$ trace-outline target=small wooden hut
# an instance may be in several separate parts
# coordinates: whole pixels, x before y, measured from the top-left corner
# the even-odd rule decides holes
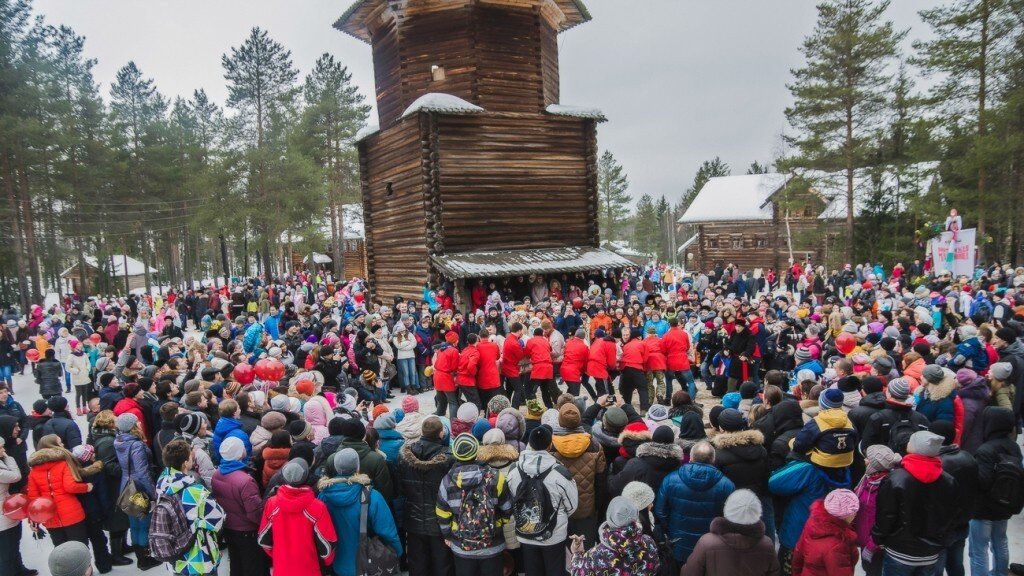
[[[596,124],[605,119],[599,110],[559,104],[558,34],[591,18],[580,0],[358,0],[339,18],[334,27],[372,45],[379,125],[361,134],[358,145],[366,241],[367,276],[373,297],[384,300],[396,296],[419,298],[426,283],[434,288],[449,280],[459,289],[470,279],[628,267],[630,261],[600,247],[597,218],[597,159]]]

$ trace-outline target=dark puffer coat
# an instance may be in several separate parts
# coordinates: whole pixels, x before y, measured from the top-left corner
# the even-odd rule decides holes
[[[440,532],[435,511],[439,488],[442,480],[451,468],[455,461],[449,449],[442,440],[422,439],[406,444],[400,449],[398,462],[399,492],[405,497],[404,514],[404,528],[411,533],[440,537]]]
[[[703,463],[689,463],[666,476],[656,497],[655,514],[661,524],[666,527],[668,537],[672,544],[673,557],[684,563],[691,553],[700,537],[709,531],[712,521],[723,513],[725,500],[735,489],[734,484],[720,470],[709,464]]]
[[[732,481],[737,489],[744,488],[754,491],[759,497],[767,494],[767,486],[770,473],[766,449],[763,445],[764,439],[763,434],[757,430],[744,431],[718,434],[711,440],[716,449],[715,460],[716,466]]]
[[[1016,440],[1015,418],[1011,409],[996,407],[987,407],[982,413],[981,418],[983,425],[983,437],[984,441],[974,454],[978,468],[978,487],[980,491],[978,504],[973,517],[977,519],[998,521],[1010,519],[1011,514],[999,508],[987,497],[995,478],[995,467],[1003,458],[1014,459],[1019,463],[1022,458],[1021,449]]]
[[[661,444],[653,442],[647,442],[638,447],[634,458],[630,459],[622,470],[609,478],[609,499],[620,495],[627,484],[633,481],[637,481],[647,484],[657,494],[665,476],[679,468],[682,462],[683,450],[681,446],[674,444]]]

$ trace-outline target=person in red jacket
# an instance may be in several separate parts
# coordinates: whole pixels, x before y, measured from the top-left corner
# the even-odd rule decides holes
[[[513,322],[510,327],[510,332],[503,342],[501,358],[501,374],[504,381],[504,386],[506,394],[511,400],[512,407],[517,408],[526,401],[524,384],[522,379],[520,366],[525,357],[525,351],[522,339],[526,329],[520,322]]]
[[[132,413],[137,419],[144,436],[143,440],[148,443],[152,438],[148,425],[149,419],[146,415],[146,411],[142,407],[139,401],[143,397],[144,391],[137,382],[127,382],[123,388],[124,398],[118,401],[113,410],[116,417],[126,413]]]
[[[638,392],[640,399],[640,408],[645,411],[650,405],[646,376],[644,370],[647,359],[647,350],[637,328],[635,334],[630,328],[622,328],[622,353],[619,363],[621,373],[619,385],[620,392],[626,404],[630,404],[634,391]]]
[[[477,347],[479,358],[476,379],[476,386],[482,406],[486,407],[491,398],[499,394],[501,383],[498,365],[501,352],[497,344],[491,341],[489,332],[485,329],[480,332],[480,337]]]
[[[855,493],[846,489],[839,489],[831,492],[823,499],[812,502],[810,514],[792,556],[792,576],[853,576],[858,560],[857,534],[851,525],[859,508],[859,499]]]
[[[669,404],[665,400],[665,380],[666,360],[661,341],[656,332],[656,328],[652,326],[647,328],[647,334],[643,342],[647,356],[644,362],[644,368],[649,398],[653,399],[660,404]]]
[[[595,337],[591,343],[586,370],[587,375],[594,378],[594,383],[598,397],[614,393],[610,371],[616,369],[617,355],[617,349],[613,338],[606,334],[604,328],[599,328],[594,333]]]
[[[281,476],[285,483],[279,487],[275,495],[269,497],[264,505],[257,540],[268,556],[273,560],[273,576],[304,576],[310,574],[320,574],[322,565],[331,566],[335,553],[335,544],[338,538],[332,518],[325,504],[319,500],[307,482],[309,472],[307,463],[300,458],[294,458],[281,469]]]
[[[544,335],[543,328],[536,328],[531,338],[526,342],[525,351],[530,360],[532,367],[527,398],[534,398],[538,389],[540,389],[543,402],[547,408],[554,408],[556,399],[559,395],[559,391],[555,383],[550,341]]]
[[[568,392],[574,396],[579,396],[581,384],[585,387],[587,391],[595,400],[598,396],[590,383],[585,371],[588,363],[590,350],[585,340],[586,330],[580,328],[565,342],[562,362],[560,368],[560,375],[568,388]]]
[[[689,356],[691,345],[689,334],[683,329],[679,327],[679,320],[677,316],[669,319],[669,329],[661,339],[662,348],[666,358],[666,397],[672,398],[672,381],[685,382],[691,398],[696,398],[697,389],[691,369]]]
[[[478,410],[482,409],[480,396],[476,387],[477,372],[479,368],[480,356],[477,346],[480,337],[474,332],[467,335],[467,345],[460,353],[456,381],[460,393],[465,397],[466,401],[470,402],[477,406]]]
[[[88,532],[85,520],[85,510],[76,495],[90,492],[93,488],[92,484],[82,482],[80,467],[70,452],[65,449],[59,437],[53,434],[40,437],[36,451],[27,459],[31,470],[28,476],[26,496],[30,502],[38,498],[49,498],[54,504],[55,512],[51,519],[42,524],[49,531],[52,542],[56,547],[72,539],[88,545]]]
[[[458,349],[454,346],[458,343],[459,335],[454,331],[448,331],[445,335],[445,342],[440,345],[433,357],[433,377],[436,396],[437,410],[435,415],[442,416],[448,411],[449,418],[454,419],[457,413],[459,395],[456,387],[455,376],[458,370],[460,357]]]

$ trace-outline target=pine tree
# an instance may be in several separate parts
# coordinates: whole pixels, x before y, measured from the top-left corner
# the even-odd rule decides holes
[[[711,178],[718,177],[727,176],[731,174],[731,168],[717,156],[713,159],[702,163],[694,177],[693,183],[687,189],[684,193],[677,207],[678,212],[680,217],[687,210],[703,187]]]
[[[746,172],[747,175],[762,174],[768,173],[770,170],[770,166],[761,164],[755,160],[749,166]]]
[[[298,190],[273,189],[272,171],[289,159],[285,154],[288,141],[287,129],[296,119],[296,112],[292,107],[297,90],[296,83],[298,72],[291,59],[291,52],[269,37],[265,30],[254,28],[241,46],[231,48],[230,54],[224,54],[221,58],[228,90],[227,106],[235,109],[234,129],[245,152],[240,164],[246,171],[244,185],[247,191],[244,204],[261,250],[264,277],[269,281],[272,272],[271,244],[277,244],[286,226],[284,206]]]
[[[652,255],[656,254],[658,246],[658,238],[660,234],[660,226],[655,205],[651,196],[645,193],[638,200],[633,228],[633,245],[635,249],[645,254]]]
[[[675,228],[675,224],[671,207],[663,194],[659,198],[656,204],[655,209],[658,225],[657,257],[660,262],[668,262],[672,260],[672,254],[674,247],[672,241],[674,238]]]
[[[598,194],[600,206],[599,217],[599,227],[601,236],[607,241],[622,240],[622,227],[628,219],[631,198],[628,192],[628,179],[621,166],[610,151],[606,150],[600,157],[598,164]]]
[[[978,259],[983,262],[988,221],[997,215],[1002,207],[1000,202],[990,203],[993,190],[989,175],[998,168],[1000,139],[989,134],[991,108],[1006,75],[1013,67],[1005,67],[1006,59],[1024,46],[1013,46],[1020,33],[1020,12],[1024,7],[1021,2],[1012,0],[954,0],[951,4],[919,12],[922,18],[931,28],[934,39],[915,43],[917,54],[915,61],[926,74],[940,77],[931,92],[932,101],[941,110],[947,136],[966,139],[963,144],[947,143],[948,147],[960,150],[955,160],[948,162],[944,190],[948,198],[964,204],[963,216],[976,218],[979,249]]]
[[[814,32],[804,40],[801,50],[806,60],[804,67],[792,71],[794,82],[788,86],[796,102],[786,110],[786,117],[796,133],[786,139],[795,149],[796,154],[786,162],[787,166],[829,172],[840,170],[845,174],[846,226],[846,261],[852,261],[854,241],[854,222],[855,170],[868,163],[879,127],[883,124],[891,76],[887,69],[897,55],[898,44],[907,32],[896,32],[891,22],[882,20],[890,1],[873,2],[869,0],[828,0],[817,5],[818,17]]]
[[[358,190],[358,156],[352,144],[357,131],[364,125],[370,109],[352,82],[351,75],[343,65],[328,54],[323,54],[316,62],[313,69],[305,80],[303,90],[306,106],[302,114],[302,126],[303,150],[323,172],[331,224],[331,244],[336,274],[339,278],[344,270],[342,243],[345,232],[342,206],[356,198]]]

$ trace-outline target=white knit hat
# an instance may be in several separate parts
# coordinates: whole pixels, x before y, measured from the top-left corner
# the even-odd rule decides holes
[[[735,524],[744,525],[752,525],[760,521],[762,514],[762,507],[757,495],[750,490],[746,489],[740,489],[735,491],[727,498],[724,508],[724,517],[729,521]]]
[[[646,510],[650,505],[654,503],[655,495],[651,487],[643,482],[635,481],[631,481],[623,488],[622,495],[627,498],[635,504],[638,510]]]

